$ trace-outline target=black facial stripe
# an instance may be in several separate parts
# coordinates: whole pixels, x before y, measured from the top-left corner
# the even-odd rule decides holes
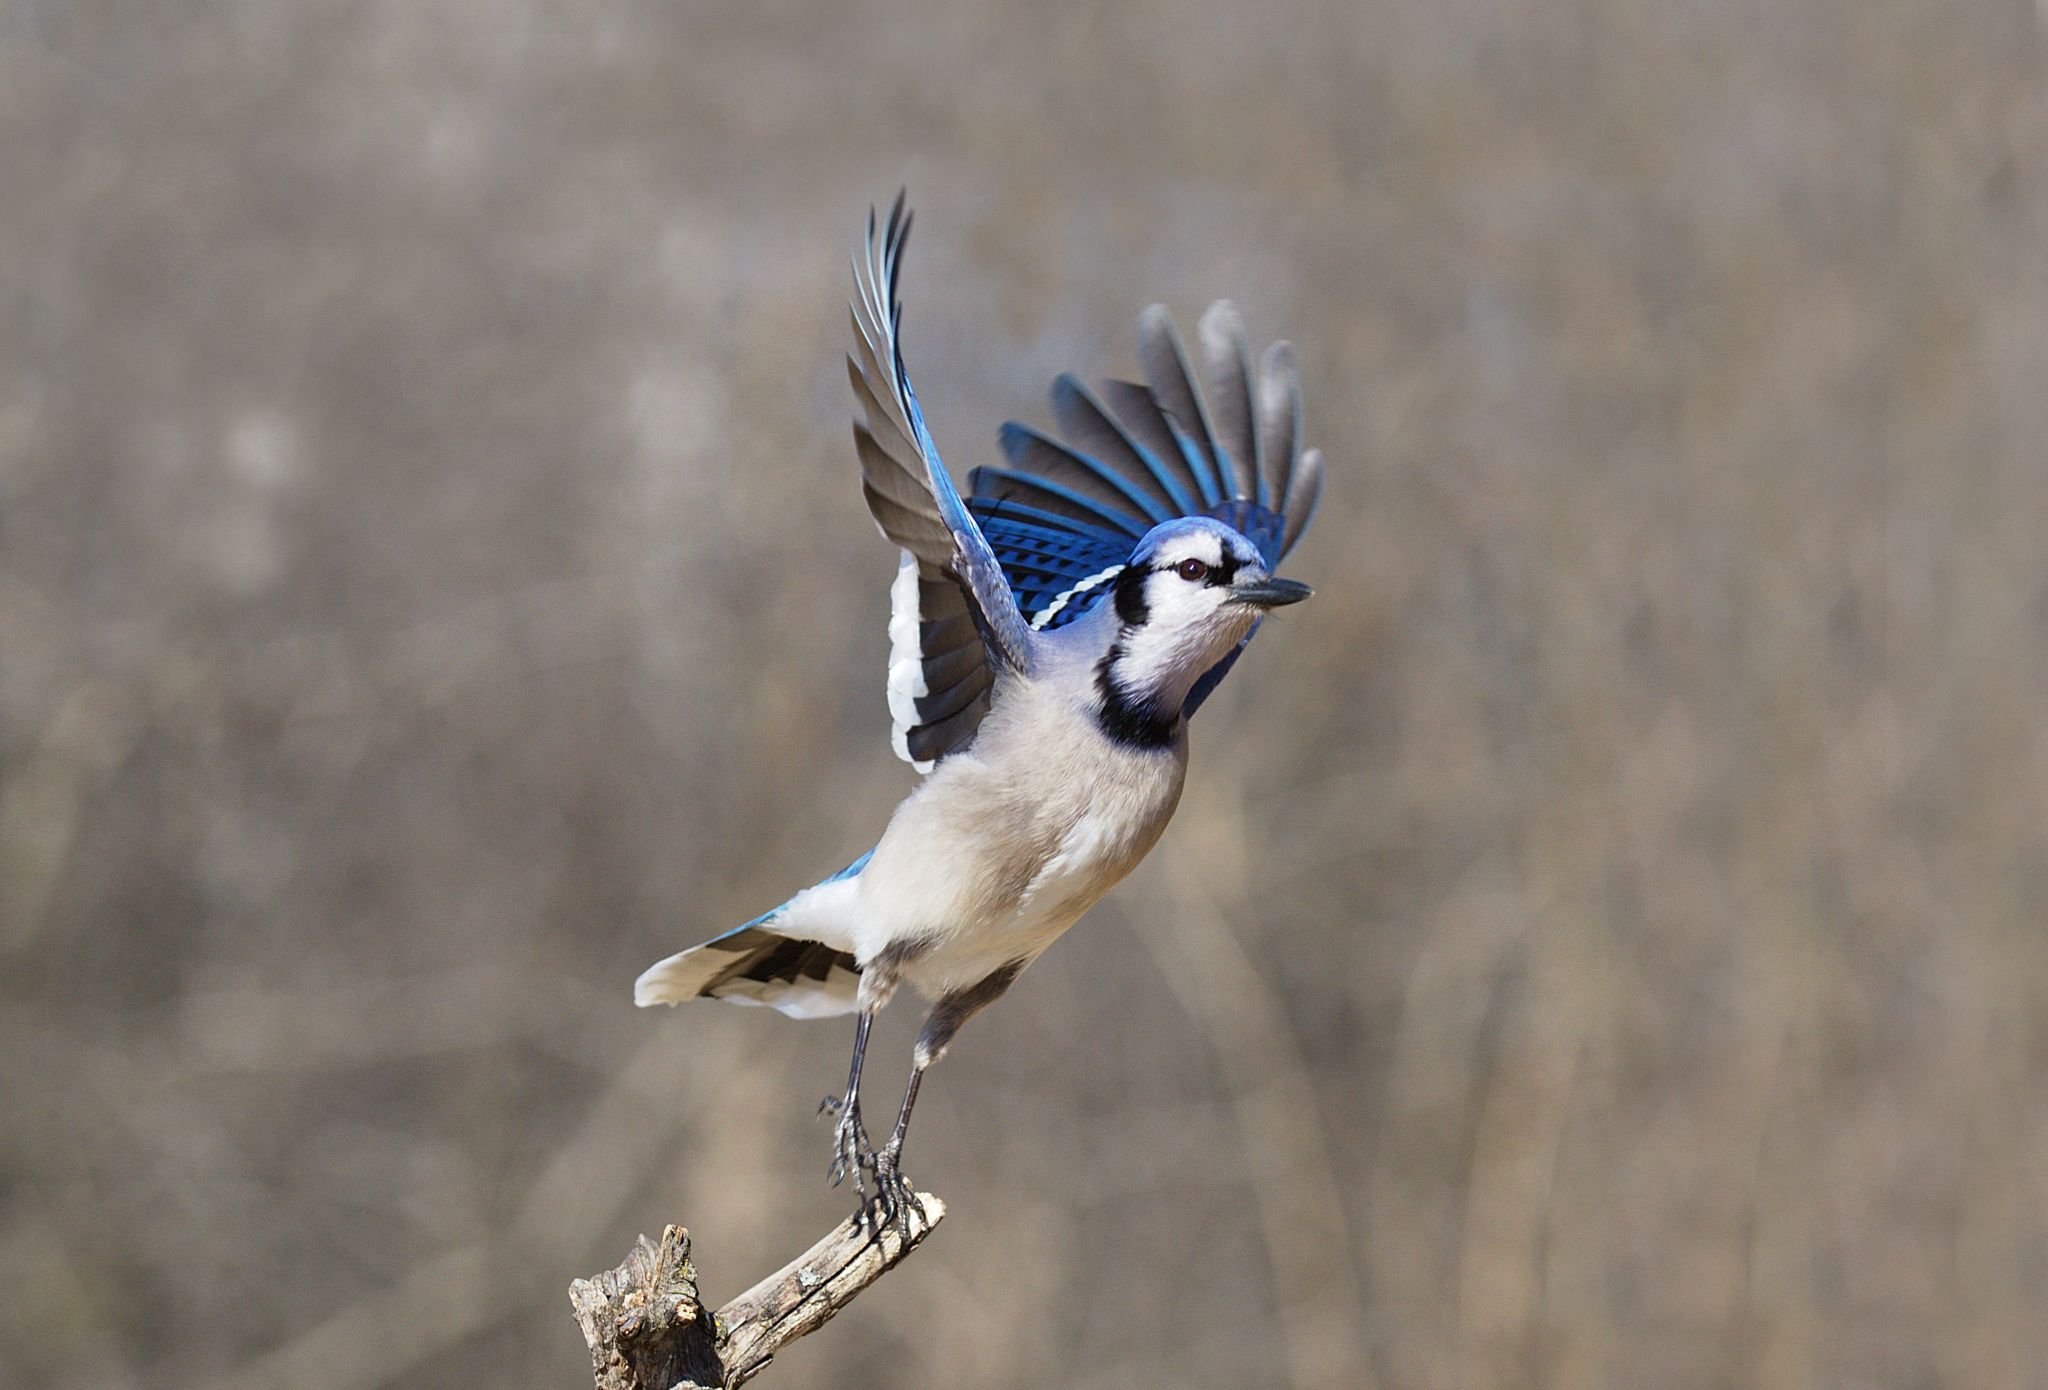
[[[1127,628],[1141,627],[1150,613],[1144,592],[1146,577],[1151,571],[1145,567],[1129,565],[1119,573],[1113,583],[1113,599],[1120,622]]]

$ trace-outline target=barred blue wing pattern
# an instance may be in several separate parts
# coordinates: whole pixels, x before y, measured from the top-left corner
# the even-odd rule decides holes
[[[1236,528],[1259,548],[1269,568],[1276,568],[1307,527],[1319,495],[1323,466],[1319,451],[1301,448],[1299,379],[1287,344],[1268,347],[1254,372],[1241,318],[1229,302],[1217,302],[1202,317],[1203,387],[1167,310],[1155,305],[1140,317],[1138,341],[1147,384],[1112,379],[1094,394],[1069,374],[1056,379],[1050,397],[1062,439],[1012,421],[998,435],[1007,466],[971,470],[969,509],[979,521],[1022,611],[1034,629],[1057,628],[1089,611],[1109,588],[1107,580],[1152,526],[1175,517],[1208,514]],[[1191,713],[1234,661],[1235,652],[1199,682],[1186,709]]]
[[[1019,607],[1037,629],[1060,626],[1089,608],[1097,585],[1085,585],[1085,581],[1124,563],[1145,531],[1120,524],[1094,524],[1011,499],[978,469],[971,478],[977,491],[970,504],[1003,569]],[[1070,595],[1068,602],[1054,606],[1062,595]]]

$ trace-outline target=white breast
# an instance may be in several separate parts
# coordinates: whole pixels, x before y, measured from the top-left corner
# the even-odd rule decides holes
[[[971,749],[948,758],[898,809],[859,882],[851,926],[857,954],[865,963],[892,943],[917,941],[926,949],[906,967],[905,978],[923,993],[936,994],[970,985],[1001,966],[1040,954],[1137,863],[1159,838],[1177,803],[1185,772],[1185,747],[1137,751],[1109,741],[1086,715],[1043,689],[1020,683],[991,712]]]

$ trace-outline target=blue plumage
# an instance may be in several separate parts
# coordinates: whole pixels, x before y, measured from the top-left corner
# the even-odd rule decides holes
[[[1200,319],[1200,381],[1170,317],[1157,305],[1142,314],[1137,342],[1146,382],[1106,381],[1095,392],[1065,373],[1050,388],[1057,435],[1013,421],[998,432],[1004,463],[973,468],[964,499],[939,457],[904,365],[898,280],[911,219],[900,197],[882,226],[870,212],[865,253],[856,257],[849,378],[862,414],[853,430],[869,512],[901,556],[892,588],[887,692],[895,750],[929,776],[898,807],[874,850],[763,915],[651,966],[635,984],[641,1005],[716,997],[806,1017],[858,1012],[853,1057],[834,1137],[834,1178],[873,1179],[886,1211],[900,1218],[912,1203],[900,1156],[921,1078],[967,1019],[992,1001],[1151,849],[1179,801],[1188,757],[1186,721],[1230,671],[1267,611],[1307,598],[1309,589],[1274,572],[1307,525],[1321,487],[1321,455],[1300,446],[1298,377],[1285,344],[1270,346],[1254,368],[1236,310],[1218,302]],[[877,1149],[860,1119],[860,1077],[870,1022],[903,984],[932,999],[893,1132]]]
[[[1297,458],[1296,387],[1291,362],[1278,344],[1255,375],[1234,308],[1218,303],[1202,319],[1214,408],[1205,405],[1170,317],[1157,305],[1141,319],[1141,351],[1152,382],[1106,381],[1099,399],[1069,373],[1055,379],[1050,398],[1064,441],[1015,421],[1002,425],[998,439],[1010,466],[973,468],[967,505],[990,544],[1019,607],[1035,629],[1056,629],[1084,617],[1109,590],[1105,582],[1088,583],[1124,560],[1151,527],[1184,516],[1207,516],[1225,522],[1254,542],[1269,569],[1277,567],[1305,525],[1315,488],[1305,487],[1298,526],[1282,509],[1297,471],[1319,472],[1319,458]],[[1236,650],[1200,681],[1186,711],[1191,714],[1227,672]]]

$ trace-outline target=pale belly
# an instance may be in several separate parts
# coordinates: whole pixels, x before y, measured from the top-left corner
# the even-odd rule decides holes
[[[1128,753],[1105,744],[1061,766],[959,756],[947,761],[898,811],[860,879],[851,931],[856,954],[865,966],[893,947],[902,979],[928,997],[967,987],[1006,965],[1035,958],[1080,918],[1154,846],[1177,805],[1186,766],[1183,752]]]
[[[1124,878],[1156,841],[1166,822],[1163,816],[1139,838],[1105,824],[1106,817],[1085,816],[1010,911],[979,926],[936,934],[929,952],[906,963],[903,978],[922,993],[931,997],[968,986],[1012,962],[1033,960],[1078,921],[1109,889]]]

